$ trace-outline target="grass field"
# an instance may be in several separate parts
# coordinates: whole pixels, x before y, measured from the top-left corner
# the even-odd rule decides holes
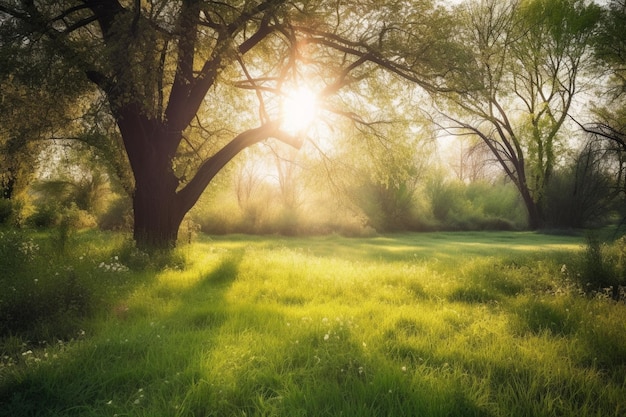
[[[47,236],[19,237],[35,248],[26,252],[29,262],[16,264],[5,260],[0,307],[22,326],[5,322],[0,343],[0,416],[539,416],[626,416],[626,304],[600,294],[586,294],[578,276],[586,270],[584,237],[497,232],[409,234],[353,239],[334,236],[308,239],[246,236],[204,237],[177,250],[176,254],[159,265],[130,250],[118,235],[83,234],[73,237],[61,253]],[[28,310],[41,312],[28,319]]]

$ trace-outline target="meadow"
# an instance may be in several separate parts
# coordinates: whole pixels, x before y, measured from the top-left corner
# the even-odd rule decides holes
[[[613,278],[619,282],[625,243],[591,246],[582,235],[564,236],[524,232],[481,232],[404,234],[359,238],[333,236],[306,238],[234,235],[219,237],[201,236],[170,254],[150,257],[135,250],[122,235],[90,232],[71,236],[4,231],[0,241],[0,416],[566,416],[622,416],[626,414],[626,310],[623,295],[602,287]]]

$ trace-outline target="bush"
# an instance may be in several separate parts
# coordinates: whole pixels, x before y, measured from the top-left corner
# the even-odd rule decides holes
[[[9,223],[11,217],[13,213],[13,204],[12,200],[4,198],[0,198],[0,225]]]
[[[276,227],[280,234],[287,236],[295,236],[299,234],[300,224],[300,215],[297,209],[291,208],[284,208],[276,219]]]
[[[61,208],[59,205],[52,203],[46,203],[39,205],[35,208],[35,212],[28,218],[28,223],[37,228],[46,228],[53,227],[59,224],[62,217]]]
[[[16,273],[26,271],[31,262],[39,250],[39,246],[30,238],[23,234],[21,231],[12,230],[10,231],[0,231],[0,279],[14,276]],[[5,289],[8,287],[0,287]]]
[[[11,335],[20,335],[31,341],[72,337],[78,329],[78,322],[80,318],[90,313],[94,307],[93,291],[86,285],[86,281],[81,279],[81,275],[72,268],[55,264],[56,257],[50,257],[32,238],[20,231],[0,232],[0,288],[4,289],[0,293],[0,337]]]
[[[129,198],[121,197],[110,203],[108,209],[98,217],[98,225],[101,230],[122,231],[130,231],[132,228],[132,206]]]
[[[8,296],[0,299],[0,337],[11,335],[22,335],[35,340],[58,339],[71,338],[79,329],[78,320],[89,314],[94,307],[93,293],[79,278],[75,271],[70,270],[62,274],[33,275],[41,278],[23,277],[13,281]]]
[[[604,295],[617,300],[623,297],[624,287],[626,284],[626,238],[622,237],[611,245],[601,243],[596,234],[590,233],[587,238],[587,245],[582,257],[581,272],[579,278],[584,291],[592,295]]]
[[[433,215],[439,223],[439,228],[446,230],[512,230],[522,228],[525,223],[525,214],[516,190],[513,186],[507,183],[497,184],[482,182],[475,182],[467,185],[461,182],[447,182],[437,178],[428,185],[427,194],[430,200]]]
[[[554,173],[545,191],[545,196],[542,208],[547,228],[577,228],[594,227],[605,223],[611,212],[611,181],[604,171],[602,165],[606,159],[593,144],[589,144],[576,157],[570,165]]]

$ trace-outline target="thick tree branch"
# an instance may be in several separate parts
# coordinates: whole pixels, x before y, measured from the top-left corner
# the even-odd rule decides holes
[[[83,0],[85,5],[89,7],[97,18],[99,25],[105,41],[108,42],[111,38],[112,34],[111,29],[116,18],[118,16],[126,11],[122,5],[116,0]]]
[[[420,77],[417,73],[407,66],[381,56],[375,49],[366,44],[345,39],[333,33],[325,32],[312,28],[301,26],[296,26],[295,29],[300,32],[308,35],[307,42],[322,45],[343,53],[356,57],[375,64],[384,69],[406,80],[416,84],[429,92],[438,91],[448,91],[436,86],[432,80],[427,81],[426,79]]]
[[[184,83],[189,75],[176,73],[178,82],[175,80],[165,118],[171,123],[173,128],[181,130],[190,123],[203,101],[208,91],[214,84],[217,76],[226,63],[225,58],[231,47],[231,42],[236,33],[242,30],[249,21],[264,12],[269,14],[263,16],[261,23],[257,31],[241,43],[236,49],[238,54],[244,55],[272,33],[277,30],[278,26],[268,24],[271,17],[270,8],[282,2],[275,0],[271,0],[262,3],[251,10],[243,13],[232,23],[218,30],[218,37],[211,58],[206,60],[198,75],[191,81]],[[194,23],[198,23],[198,17]],[[195,25],[193,29],[195,37]]]
[[[182,206],[181,209],[185,211],[191,209],[210,182],[221,169],[239,153],[243,150],[253,145],[269,138],[273,137],[293,147],[298,148],[302,145],[302,141],[281,131],[279,127],[280,122],[270,122],[259,127],[248,130],[240,134],[232,140],[209,159],[202,164],[195,175],[184,188],[177,193],[178,200]]]

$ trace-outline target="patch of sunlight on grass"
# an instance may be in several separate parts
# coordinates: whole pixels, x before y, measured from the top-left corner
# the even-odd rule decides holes
[[[15,368],[0,368],[11,384],[0,383],[0,401],[15,415],[33,413],[19,404],[46,405],[59,416],[81,403],[85,415],[262,416],[329,415],[370,416],[437,416],[619,415],[624,409],[626,353],[625,305],[607,300],[583,297],[573,290],[561,268],[565,262],[574,275],[581,239],[525,233],[468,233],[464,234],[402,234],[358,240],[338,237],[296,238],[229,236],[204,239],[179,249],[185,258],[183,269],[172,268],[149,275],[126,272],[132,287],[120,297],[120,311],[100,316],[93,334],[55,348],[59,358],[35,363],[18,353]]]

